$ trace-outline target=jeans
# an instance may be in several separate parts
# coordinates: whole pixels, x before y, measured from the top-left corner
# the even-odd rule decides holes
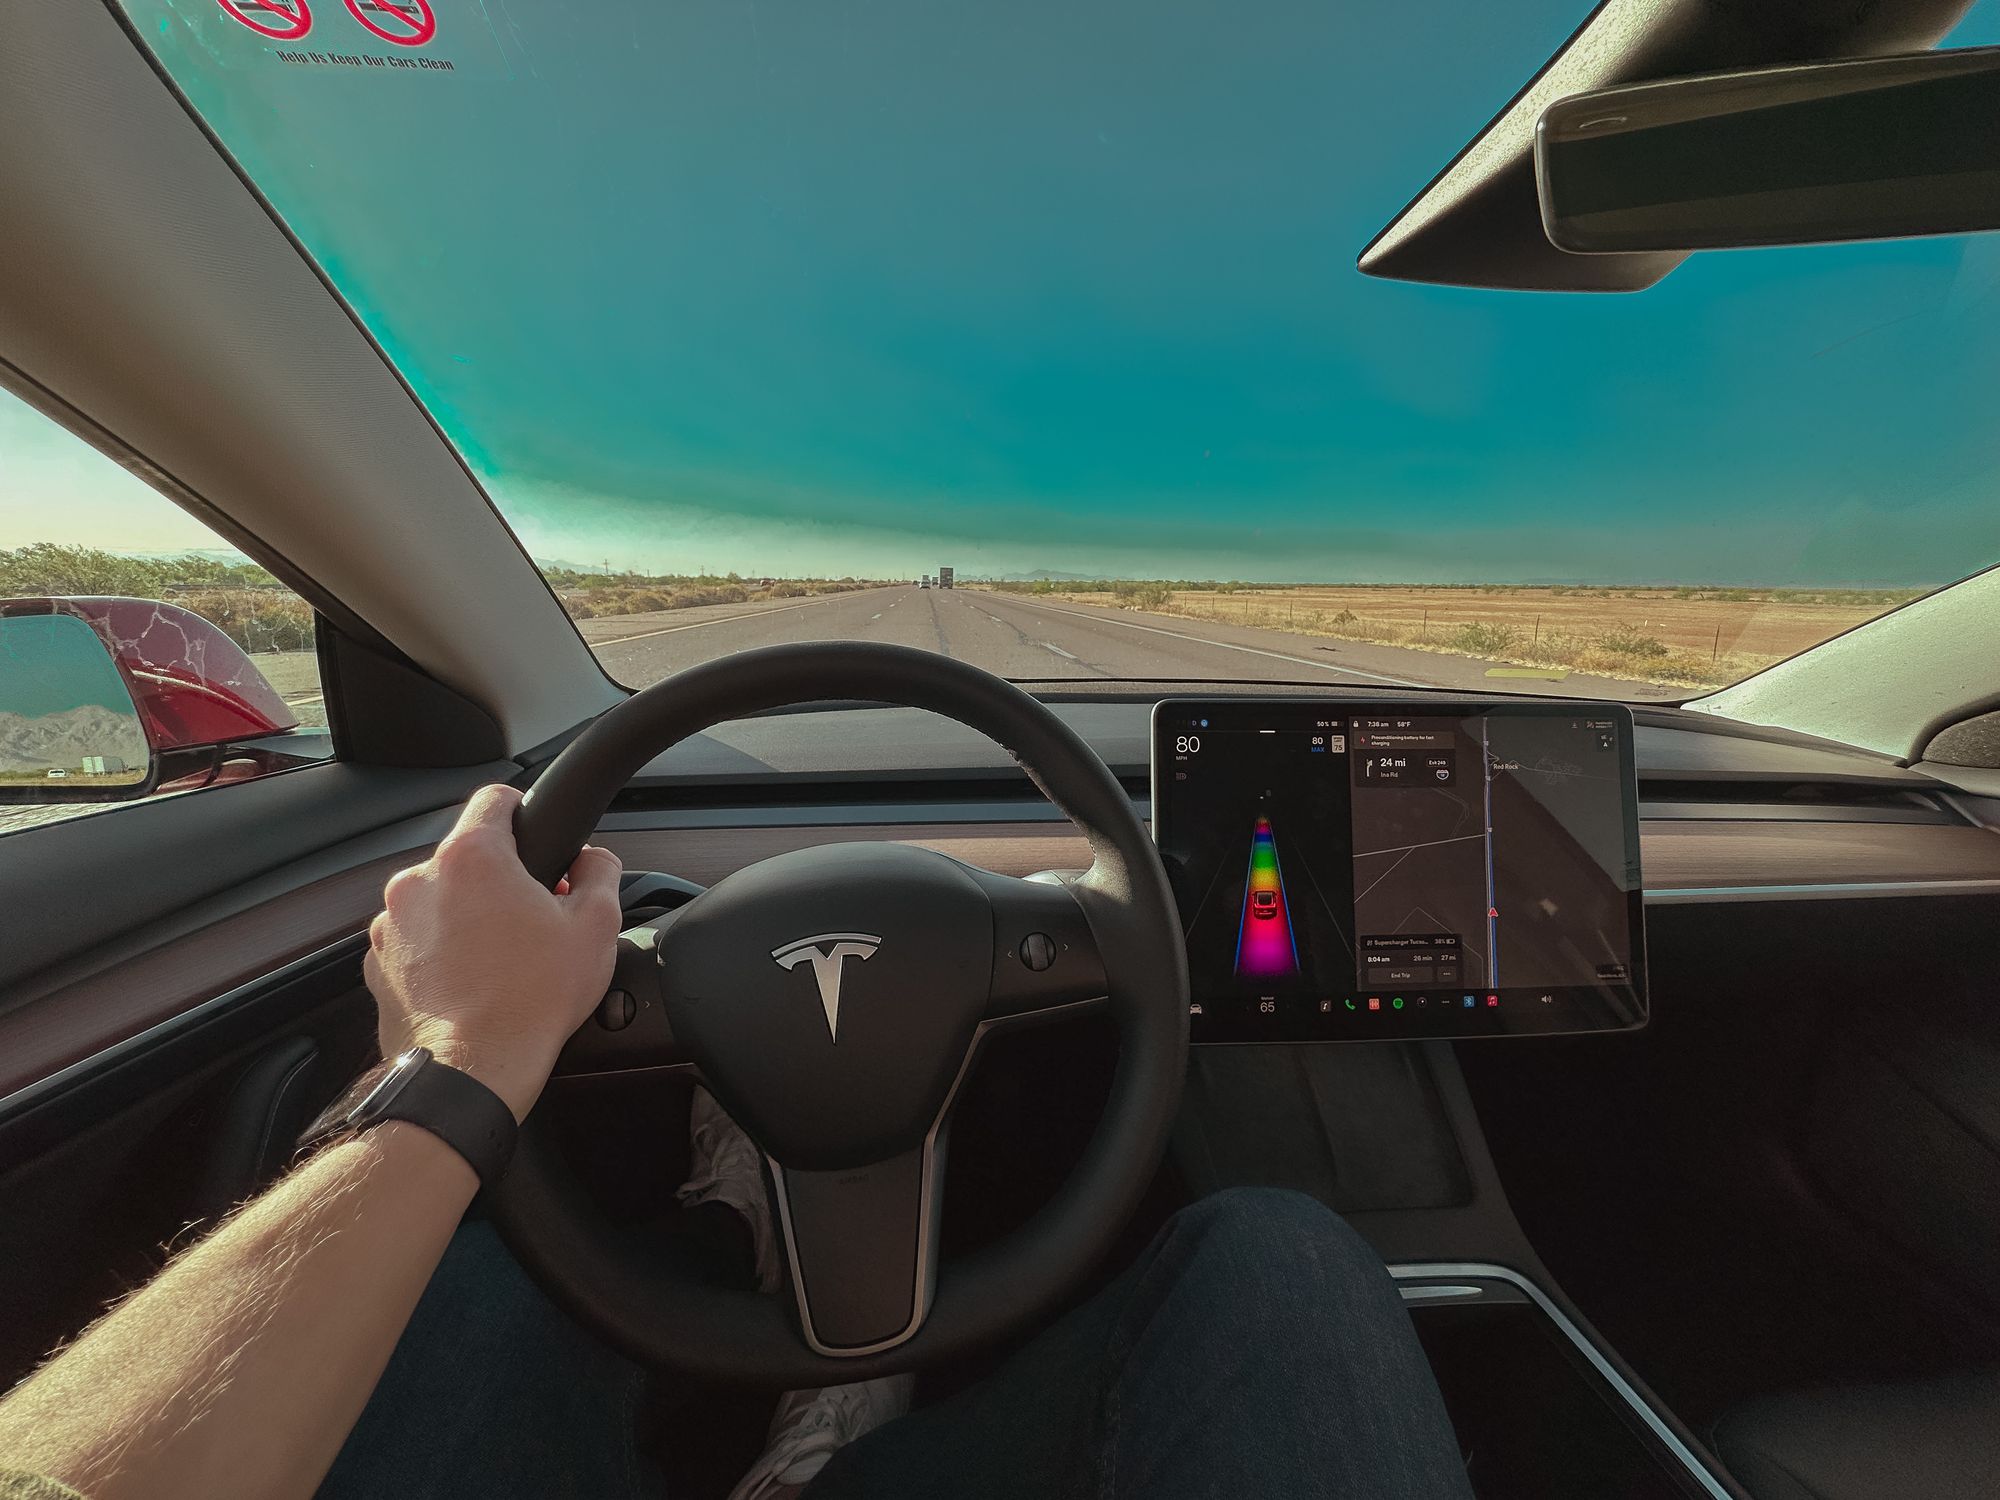
[[[317,1493],[320,1500],[652,1500],[665,1493],[657,1474],[637,1450],[636,1429],[644,1372],[582,1330],[542,1294],[487,1222],[470,1221],[460,1227],[412,1316],[373,1394]]]
[[[1228,1496],[1337,1497],[1372,1500],[1470,1500],[1454,1435],[1406,1312],[1378,1257],[1348,1226],[1310,1198],[1271,1189],[1234,1189],[1183,1209],[1110,1287],[1036,1338],[981,1384],[888,1424],[839,1452],[808,1489],[807,1500],[1034,1497],[1038,1500],[1181,1500]],[[374,1497],[518,1497],[522,1500],[638,1500],[663,1493],[634,1448],[630,1419],[640,1374],[569,1324],[536,1290],[484,1226],[467,1226],[423,1301],[370,1404],[319,1494],[322,1500]]]

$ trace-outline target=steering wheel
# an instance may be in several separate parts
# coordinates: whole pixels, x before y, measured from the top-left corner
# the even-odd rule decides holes
[[[1006,877],[912,845],[846,842],[795,850],[742,868],[658,921],[624,934],[606,1003],[567,1046],[559,1073],[689,1064],[766,1156],[793,1290],[791,1300],[722,1288],[604,1221],[530,1115],[512,1166],[491,1196],[496,1223],[525,1267],[570,1314],[638,1362],[732,1382],[805,1387],[873,1378],[962,1354],[1028,1326],[1097,1262],[1137,1203],[1163,1151],[1186,1067],[1188,978],[1179,921],[1160,860],[1126,793],[1094,752],[1040,702],[998,677],[938,654],[879,643],[813,643],[752,650],[696,666],[636,694],[597,720],[550,764],[518,809],[515,834],[527,870],[553,886],[628,780],[664,749],[721,721],[798,704],[846,699],[919,707],[954,719],[1001,744],[1086,837],[1094,862],[1074,882]],[[1001,1028],[1048,1022],[1107,1012],[1119,1031],[1119,1055],[1106,1108],[1077,1165],[1049,1203],[1009,1237],[941,1269],[938,1228],[951,1104],[983,1041]]]

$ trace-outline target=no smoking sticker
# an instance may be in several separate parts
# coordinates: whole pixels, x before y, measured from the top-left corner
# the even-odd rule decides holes
[[[217,66],[234,71],[370,75],[411,78],[421,75],[506,81],[514,76],[507,50],[487,13],[490,0],[113,0],[127,9],[142,37],[178,35]]]
[[[306,0],[217,0],[222,9],[245,26],[267,37],[278,40],[294,40],[304,36],[311,29],[313,17]]]
[[[401,47],[419,47],[429,42],[436,34],[437,22],[428,0],[344,0],[346,9],[361,26],[380,39]]]

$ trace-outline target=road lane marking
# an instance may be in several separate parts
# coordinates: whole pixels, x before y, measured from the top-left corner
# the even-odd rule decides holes
[[[879,620],[882,618],[882,612],[878,612],[870,617],[871,622]]]
[[[647,639],[713,625],[754,618],[765,618],[838,599],[844,595],[836,594],[822,596],[799,603],[771,609],[745,611],[734,615],[684,624],[636,634],[585,642],[593,651],[600,647]]]
[[[1063,658],[1073,661],[1080,660],[1077,656],[1049,642],[1037,642],[1045,649]]]
[[[1058,609],[1057,614],[1082,619],[1101,619],[1106,623],[1186,641],[1196,644],[1241,652],[1402,687],[1432,687],[1437,685],[1413,681],[1345,666],[1340,666],[1268,650],[1208,639],[1185,633],[1091,613]]]

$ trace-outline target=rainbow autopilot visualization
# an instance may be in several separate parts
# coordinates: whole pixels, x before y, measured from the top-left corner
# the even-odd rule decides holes
[[[1279,978],[1297,974],[1299,966],[1296,943],[1273,827],[1268,817],[1259,815],[1253,825],[1235,965],[1237,976],[1256,979]]]

